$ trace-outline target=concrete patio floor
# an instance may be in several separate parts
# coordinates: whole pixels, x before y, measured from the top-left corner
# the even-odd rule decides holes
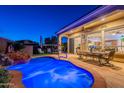
[[[77,55],[69,54],[67,59],[63,58],[64,60],[68,60],[72,62],[74,64],[80,67],[84,68],[88,68],[93,70],[101,75],[104,79],[106,83],[108,88],[124,88],[124,63],[114,62],[110,62],[115,66],[113,67],[105,66],[101,66],[92,64],[93,62],[94,61],[90,62],[84,62],[83,60],[79,60]],[[57,58],[59,57],[56,55],[49,55]]]

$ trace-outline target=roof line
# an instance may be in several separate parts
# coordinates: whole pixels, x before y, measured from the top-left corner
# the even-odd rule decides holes
[[[94,11],[83,17],[70,25],[61,30],[56,33],[58,35],[64,32],[65,32],[74,26],[83,21],[87,21],[85,20],[95,15],[97,14],[95,13],[98,13],[111,7],[113,6],[110,5],[106,5],[102,6]]]
[[[83,16],[79,17],[79,18],[73,21],[61,28],[62,29],[63,29],[68,26],[79,20],[83,17],[87,15],[97,9],[101,7],[101,5],[98,6],[94,9],[90,11]],[[54,32],[57,33],[58,33],[58,31]]]

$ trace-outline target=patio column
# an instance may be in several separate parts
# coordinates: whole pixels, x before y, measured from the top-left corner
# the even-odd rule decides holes
[[[83,48],[83,38],[82,37],[83,37],[81,33],[81,39],[80,49],[82,52]]]
[[[86,48],[86,39],[84,38],[85,36],[83,33],[81,36],[81,43],[80,47],[81,51],[84,51]],[[84,41],[85,41],[85,42],[84,43]]]
[[[58,49],[60,54],[62,52],[60,51],[61,49],[62,39],[61,41],[62,36],[59,35],[58,44]]]
[[[104,49],[105,43],[105,35],[104,30],[101,31],[102,39],[102,49]]]
[[[67,51],[69,54],[70,49],[70,45],[69,47],[70,44],[70,41],[68,37],[67,46]]]
[[[85,35],[85,49],[87,52],[89,47],[88,46],[88,37],[86,33]]]

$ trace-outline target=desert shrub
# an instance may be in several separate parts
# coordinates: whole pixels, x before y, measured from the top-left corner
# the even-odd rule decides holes
[[[0,65],[5,66],[11,65],[13,61],[9,59],[6,55],[2,54],[0,54]]]
[[[24,44],[17,42],[15,42],[12,44],[14,48],[14,51],[20,51],[25,48]]]
[[[20,64],[28,62],[29,58],[30,60],[30,55],[27,54],[22,52],[16,51],[18,52],[7,53],[9,54],[7,54],[9,58],[13,60],[13,65]]]
[[[10,76],[8,71],[6,70],[0,69],[0,88],[8,88],[9,87],[9,83],[11,79],[11,76]]]

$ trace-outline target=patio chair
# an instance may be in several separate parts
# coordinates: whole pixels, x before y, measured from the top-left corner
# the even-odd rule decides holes
[[[76,52],[79,57],[79,59],[81,59],[83,54],[79,49],[77,52],[76,50]]]
[[[92,56],[94,61],[95,59],[99,61],[99,58],[102,56],[99,54],[94,53]]]
[[[115,52],[114,50],[111,50],[108,55],[105,55],[101,56],[101,59],[105,60],[106,63],[104,64],[111,64],[109,63],[112,59],[113,60]]]
[[[83,50],[82,52],[79,47],[76,49],[76,52],[79,57],[79,59],[83,58],[81,57],[84,56]]]

